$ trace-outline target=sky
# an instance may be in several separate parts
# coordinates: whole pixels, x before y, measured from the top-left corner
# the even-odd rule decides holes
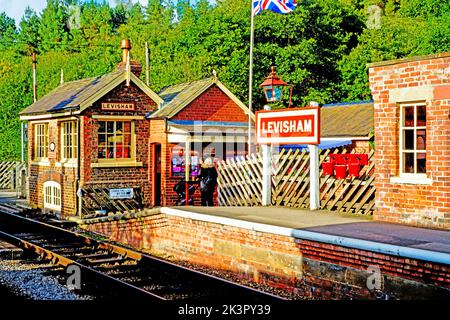
[[[0,12],[5,12],[7,16],[11,17],[11,18],[15,19],[17,25],[19,23],[25,11],[25,8],[28,6],[35,10],[39,14],[46,5],[47,0],[0,0]],[[147,5],[147,0],[132,0],[133,3],[139,2],[144,5]],[[115,0],[108,0],[111,6],[115,6]]]

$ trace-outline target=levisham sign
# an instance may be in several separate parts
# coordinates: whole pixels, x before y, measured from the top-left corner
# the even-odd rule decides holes
[[[272,111],[260,111],[256,112],[256,143],[263,144],[320,144],[320,107],[306,107],[304,108],[288,109]]]
[[[135,107],[135,104],[131,102],[130,103],[112,102],[104,102],[101,104],[101,108],[102,110],[117,111],[134,111]]]

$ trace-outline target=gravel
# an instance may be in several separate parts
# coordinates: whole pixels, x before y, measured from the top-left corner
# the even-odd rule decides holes
[[[24,263],[20,260],[0,260],[0,285],[9,289],[13,294],[33,300],[92,300],[91,296],[77,294],[68,289],[65,285],[60,284],[55,277],[44,275],[43,270],[39,270],[44,266],[42,264]]]

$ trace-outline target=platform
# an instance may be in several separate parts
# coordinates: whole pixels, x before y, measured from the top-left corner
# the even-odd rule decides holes
[[[304,209],[277,207],[190,207],[171,207],[175,210],[205,215],[209,216],[208,221],[213,222],[224,223],[223,219],[215,221],[212,217],[233,219],[260,224],[291,229],[290,233],[300,235],[296,230],[350,239],[354,239],[376,243],[388,244],[394,246],[431,251],[450,254],[450,231],[427,229],[372,221],[371,216],[361,216],[342,214],[326,210],[311,211]],[[166,214],[167,209],[162,208],[162,212]],[[195,219],[203,219],[200,215]]]

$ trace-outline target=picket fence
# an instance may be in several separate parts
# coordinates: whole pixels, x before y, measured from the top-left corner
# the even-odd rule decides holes
[[[331,175],[324,175],[320,165],[320,196],[321,208],[342,212],[364,214],[373,214],[375,192],[374,183],[374,151],[370,150],[368,165],[363,166],[358,177],[351,177],[344,179],[337,179]],[[254,206],[261,205],[262,183],[262,154],[253,154],[245,156],[218,162],[218,200],[220,206]],[[277,206],[305,208],[309,207],[309,152],[304,149],[281,149],[280,153],[274,155],[272,159],[272,205]],[[347,153],[346,149],[338,148],[334,150],[321,150],[319,155],[320,163],[327,160],[330,153]]]

